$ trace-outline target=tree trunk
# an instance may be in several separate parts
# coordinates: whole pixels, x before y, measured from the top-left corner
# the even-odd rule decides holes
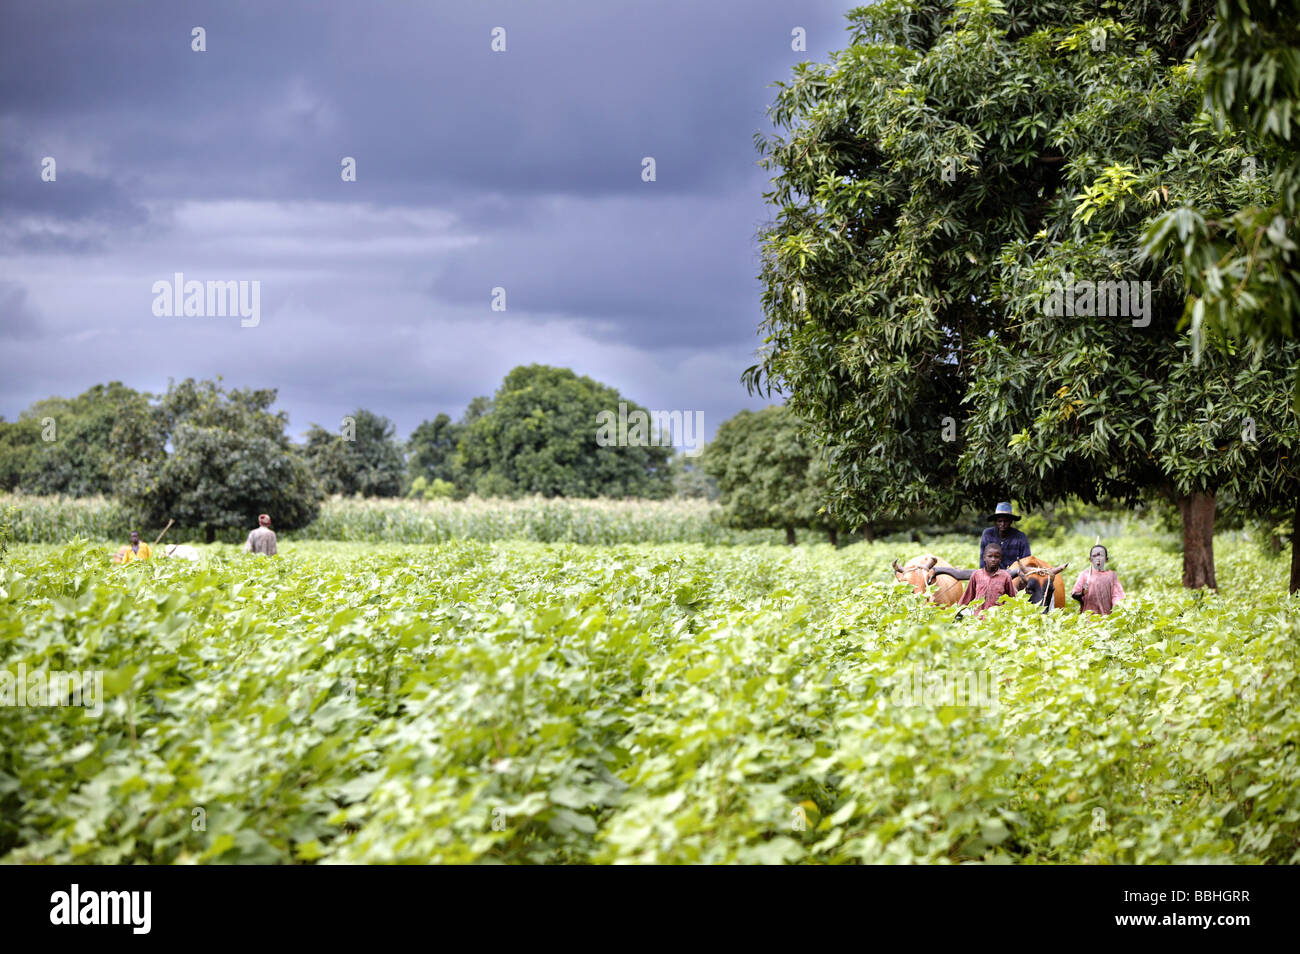
[[[785,528],[786,530],[786,541],[787,545],[793,546],[797,544],[796,536],[796,532],[794,528],[789,526]]]
[[[838,533],[836,528],[829,528],[827,531],[828,539],[831,545],[837,548],[839,547]]]
[[[1289,587],[1289,592],[1294,593],[1300,590],[1300,500],[1297,500],[1293,516],[1293,523],[1291,537],[1291,547],[1292,551]]]
[[[874,540],[874,530],[872,524],[869,522],[863,525],[861,530],[864,541],[871,544]]]
[[[1183,586],[1190,589],[1204,587],[1217,590],[1213,549],[1213,536],[1216,502],[1213,494],[1198,492],[1189,495],[1180,495],[1178,499],[1183,525]]]
[[[204,528],[205,542],[209,544],[215,542],[216,528],[212,526],[205,526]]]

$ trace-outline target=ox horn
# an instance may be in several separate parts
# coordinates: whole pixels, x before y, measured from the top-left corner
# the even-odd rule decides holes
[[[895,574],[901,576],[904,571],[899,565],[897,559],[893,559],[893,565],[892,563]]]

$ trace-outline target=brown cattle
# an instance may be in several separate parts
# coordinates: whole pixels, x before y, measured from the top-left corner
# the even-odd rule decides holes
[[[953,605],[961,599],[964,580],[969,580],[974,571],[956,568],[931,553],[913,558],[901,567],[894,561],[895,578],[912,586],[917,594],[928,592],[928,584],[934,583],[937,587],[930,600],[941,605]],[[1037,557],[1029,556],[1005,568],[1016,580],[1017,592],[1028,592],[1032,603],[1044,605],[1045,613],[1049,605],[1060,608],[1065,606],[1065,583],[1062,572],[1068,564],[1054,566]],[[1043,589],[1049,585],[1051,589],[1050,597]]]
[[[896,580],[912,585],[914,593],[925,594],[929,589],[930,572],[935,566],[952,567],[948,562],[932,554],[923,554],[908,560],[901,568],[895,559],[893,565]],[[940,605],[953,605],[960,600],[964,587],[963,582],[944,575],[935,583],[935,590],[929,600]]]
[[[1055,568],[1048,562],[1031,555],[1015,562],[1008,568],[1008,572],[1018,567],[1021,572],[1020,577],[1017,581],[1018,589],[1024,589],[1022,580],[1026,577],[1034,577],[1043,585],[1051,576],[1053,588],[1053,607],[1062,609],[1066,605],[1065,582],[1063,574],[1058,572],[1054,577],[1050,571]]]

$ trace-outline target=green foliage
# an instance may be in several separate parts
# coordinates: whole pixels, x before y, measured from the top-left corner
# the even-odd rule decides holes
[[[14,514],[17,508],[13,505],[9,505],[0,510],[0,565],[4,562],[7,556],[9,544],[13,537],[13,523]]]
[[[41,426],[39,421],[27,419],[13,422],[0,421],[0,490],[9,491],[19,489],[30,480],[37,468],[37,456],[39,452]]]
[[[1218,130],[1231,132],[1242,145],[1227,155],[1249,190],[1221,198],[1195,191],[1183,195],[1181,203],[1154,222],[1144,238],[1147,250],[1156,256],[1175,253],[1190,293],[1185,312],[1198,346],[1207,332],[1225,332],[1259,345],[1295,340],[1300,334],[1300,256],[1294,237],[1300,208],[1300,151],[1297,147],[1296,119],[1300,110],[1300,32],[1294,3],[1283,0],[1217,0],[1213,16],[1196,44],[1195,77],[1203,83],[1204,107]],[[1214,162],[1214,154],[1198,158]]]
[[[532,365],[518,367],[509,372],[487,411],[471,420],[460,441],[459,463],[478,496],[512,496],[536,494],[547,497],[630,497],[663,498],[671,492],[669,468],[671,446],[599,446],[597,415],[606,411],[618,416],[621,402],[629,413],[645,410],[609,387],[567,369]]]
[[[452,499],[457,497],[457,487],[452,482],[435,478],[429,481],[425,476],[421,475],[414,478],[406,496],[416,499],[429,500]]]
[[[148,411],[148,396],[114,381],[107,385],[96,385],[73,399],[54,397],[38,401],[22,412],[17,422],[0,422],[0,490],[21,490],[27,493],[90,496],[110,492],[114,456],[119,453],[120,422]]]
[[[925,3],[896,0],[857,9],[850,16],[853,43],[829,64],[800,64],[790,84],[782,84],[769,114],[782,135],[758,139],[763,165],[776,173],[768,197],[777,217],[764,236],[763,295],[767,352],[745,376],[751,387],[781,389],[817,444],[830,450],[830,479],[836,512],[865,520],[952,509],[969,499],[1052,499],[1060,488],[1040,485],[1046,473],[1012,463],[1005,439],[962,457],[980,426],[967,418],[985,409],[998,421],[1033,418],[1040,410],[1021,366],[1013,373],[979,350],[1018,328],[1031,294],[1049,275],[1024,274],[1047,249],[1145,210],[1147,189],[1130,196],[1132,155],[1159,159],[1181,124],[1164,74],[1175,65],[1185,23],[1163,3],[1127,3],[1123,25],[1096,18],[1096,3]],[[1120,237],[1118,259],[1102,261],[1104,272],[1131,271],[1138,252],[1124,256]],[[979,377],[1000,394],[1000,406],[981,405],[973,389]],[[1048,349],[1056,337],[1039,324],[1025,330]],[[1085,278],[1104,256],[1102,242],[1077,274]],[[1076,467],[1055,471],[1085,482],[1093,475]],[[1017,471],[1015,485],[986,467]],[[1008,249],[1035,241],[1012,258]]]
[[[421,480],[427,485],[441,482],[455,486],[463,482],[464,476],[456,465],[456,456],[461,435],[467,426],[465,422],[453,423],[448,415],[441,413],[432,421],[423,421],[412,433],[407,445],[408,471],[413,484]]]
[[[492,411],[493,407],[493,399],[488,396],[475,396],[469,403],[461,419],[458,423],[462,428],[466,427]]]
[[[1078,534],[1090,540],[1096,537],[1109,538],[1123,534],[1136,533],[1150,536],[1155,522],[1146,508],[1130,509],[1119,505],[1114,501],[1104,501],[1101,506],[1085,503],[1077,498],[1069,498],[1025,513],[1014,526],[1028,536],[1035,552],[1053,552],[1065,543],[1070,534]],[[1176,522],[1159,524],[1162,533],[1174,533],[1178,527]]]
[[[703,462],[699,457],[689,457],[684,454],[676,454],[670,463],[674,496],[681,499],[693,499],[716,500],[721,496],[716,480],[704,469]]]
[[[718,549],[679,545],[602,548],[465,542],[432,548],[290,543],[273,562],[214,547],[207,561],[111,565],[104,547],[17,548],[0,573],[0,639],[5,669],[102,671],[104,709],[5,707],[0,718],[0,863],[702,862],[711,863],[1300,863],[1300,714],[1297,709],[1300,602],[1283,594],[1284,565],[1238,543],[1219,542],[1226,598],[1177,588],[1177,557],[1138,537],[1107,542],[1131,597],[1109,618],[1039,614],[1016,602],[986,620],[957,623],[891,581],[888,546]],[[917,666],[927,673],[990,673],[997,706],[954,706],[905,692]],[[1081,558],[1091,540],[1072,538],[1054,557]]]
[[[350,415],[342,433],[333,433],[313,423],[307,434],[304,453],[317,480],[326,493],[375,497],[392,497],[401,495],[406,465],[396,439],[394,425],[388,419],[363,408],[359,408]]]
[[[424,479],[423,487],[438,487],[437,495],[442,494],[442,485],[450,485],[454,489],[451,495],[458,499],[466,497],[473,489],[475,475],[469,471],[461,445],[462,439],[471,425],[492,411],[494,402],[491,397],[479,396],[471,400],[460,420],[453,423],[447,414],[438,414],[433,421],[423,421],[413,432],[407,444],[409,476],[414,484]],[[497,484],[502,494],[509,493],[509,488],[504,481],[495,481],[481,474],[485,484]]]
[[[284,411],[271,413],[276,394],[274,389],[238,389],[227,391],[216,382],[187,380],[178,385],[173,383],[157,406],[124,425],[125,441],[140,446],[140,452],[114,460],[115,493],[137,522],[161,528],[169,518],[183,526],[204,528],[205,538],[212,541],[219,530],[251,529],[260,511],[271,514],[277,528],[292,529],[309,524],[317,514],[321,491],[304,460],[294,452],[284,431],[288,419]]]
[[[791,535],[796,528],[838,528],[836,522],[821,511],[826,498],[825,467],[800,434],[800,424],[786,406],[773,405],[756,412],[745,409],[723,423],[703,455],[703,468],[716,480],[729,522],[740,528],[777,527]]]

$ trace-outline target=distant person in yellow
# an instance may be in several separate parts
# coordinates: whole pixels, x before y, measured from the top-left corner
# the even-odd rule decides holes
[[[138,560],[148,560],[152,555],[150,546],[146,543],[142,543],[138,532],[133,530],[130,534],[130,544],[119,549],[112,559],[114,563],[127,563]]]
[[[271,519],[268,514],[261,514],[258,518],[259,526],[249,533],[246,544],[246,551],[256,554],[270,556],[276,554],[276,534],[270,529]]]

